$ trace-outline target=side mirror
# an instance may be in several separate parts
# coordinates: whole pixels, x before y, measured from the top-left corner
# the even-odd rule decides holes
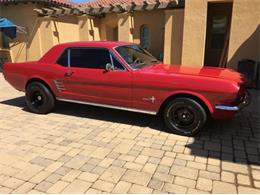
[[[106,66],[106,71],[109,71],[107,72],[112,71],[114,70],[114,69],[113,65],[111,63],[107,63]]]

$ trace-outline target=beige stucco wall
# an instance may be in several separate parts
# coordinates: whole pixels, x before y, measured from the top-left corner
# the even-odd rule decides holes
[[[105,17],[101,18],[100,21],[100,39],[103,41],[107,40],[109,41],[114,40],[115,35],[113,30],[117,27],[118,27],[118,21],[119,19],[117,14],[115,13],[108,13],[110,14],[106,14]]]
[[[41,55],[48,51],[48,49],[52,47],[54,45],[53,30],[53,25],[52,18],[48,17],[44,18],[39,18],[39,27],[37,31],[38,31],[40,39],[38,43],[39,43],[40,52],[39,55]]]
[[[183,66],[198,66],[200,67],[204,65],[205,44],[206,38],[207,16],[207,6],[208,2],[233,2],[232,23],[231,21],[230,41],[228,55],[228,67],[236,68],[239,61],[243,59],[250,59],[259,60],[259,44],[260,5],[260,0],[191,0],[186,0],[185,11],[184,24],[183,41],[182,58],[182,62]]]
[[[58,18],[46,17],[39,17],[38,19],[39,27],[37,31],[39,34],[40,39],[38,47],[40,47],[40,56],[47,52],[51,47],[57,44],[68,42],[78,41],[79,39],[78,18],[74,16],[63,16]]]
[[[233,68],[237,68],[238,62],[243,59],[251,59],[260,61],[260,55],[259,51],[260,39],[259,40],[260,32],[260,0],[234,0],[233,7],[233,15],[231,27],[230,42],[228,60],[228,66]]]
[[[153,11],[135,12],[133,16],[134,16],[134,28],[133,41],[138,44],[140,44],[140,28],[142,25],[146,25],[149,27],[150,31],[150,46],[149,51],[158,58],[163,55],[164,51],[164,32],[165,16],[164,11],[160,10],[156,11]]]
[[[121,13],[123,14],[118,14],[118,40],[121,41],[129,42],[133,42],[134,39],[133,34],[133,30],[135,26],[135,23],[136,21],[131,13]]]
[[[12,62],[29,61],[37,60],[53,46],[57,44],[66,42],[79,41],[79,31],[78,18],[75,16],[63,16],[58,18],[44,17],[38,17],[36,13],[33,9],[41,7],[40,5],[29,3],[27,4],[22,4],[3,6],[2,13],[3,17],[5,17],[9,19],[17,25],[21,26],[26,28],[28,35],[18,33],[17,38],[10,41],[10,51],[12,58]],[[19,10],[19,17],[17,17],[17,10]]]
[[[114,40],[115,36],[114,35],[114,31],[118,26],[118,40],[120,41],[133,42],[139,44],[140,42],[140,27],[143,25],[147,25],[150,30],[150,46],[149,51],[158,57],[163,55],[164,45],[164,11],[160,11],[156,11],[136,12],[132,14],[127,13],[117,14],[108,14],[103,18],[101,18],[100,27],[101,36],[101,40]]]
[[[61,17],[53,19],[52,28],[53,26],[54,43],[56,44],[68,42],[78,41],[79,39],[78,19],[76,16],[61,16]]]
[[[202,66],[204,63],[204,55],[206,35],[207,13],[207,1],[205,0],[188,0],[185,2],[184,25],[183,39],[182,60],[182,64],[185,66]]]
[[[186,0],[185,3],[184,29],[183,36],[182,62],[182,66],[195,66],[200,67],[204,65],[205,44],[206,40],[207,20],[207,8],[208,2],[221,3],[227,2],[231,2],[234,0]],[[238,0],[236,1],[242,1]],[[247,1],[249,0],[244,0]]]
[[[101,18],[96,18],[88,16],[77,17],[75,16],[64,16],[57,18],[46,18],[38,17],[33,9],[42,5],[38,4],[21,4],[5,6],[1,5],[0,10],[0,16],[7,17],[16,24],[25,27],[29,33],[28,36],[19,33],[17,38],[11,41],[11,52],[12,60],[16,62],[23,61],[37,60],[48,50],[54,45],[59,43],[75,41],[110,40],[115,40],[115,32],[118,26],[118,40],[131,42],[140,43],[140,27],[143,25],[148,25],[150,32],[150,52],[157,57],[164,55],[164,62],[172,64],[181,64],[184,66],[203,66],[204,62],[207,20],[207,4],[209,1],[216,2],[229,2],[233,0],[186,0],[185,9],[171,10],[162,11],[164,10],[135,12],[131,14],[117,14],[113,13]],[[228,66],[236,68],[238,61],[246,58],[259,60],[260,53],[259,49],[260,35],[259,29],[260,19],[260,0],[234,0],[228,60]],[[19,10],[19,17],[17,17],[17,10]]]
[[[169,64],[175,64],[179,65],[181,64],[182,56],[182,49],[183,33],[184,15],[184,11],[183,9],[180,9],[176,10],[166,10],[165,13],[165,33],[164,38],[165,36],[164,45],[164,63]]]
[[[93,17],[89,16],[79,16],[78,19],[78,24],[79,36],[78,40],[81,41],[96,41],[100,40],[100,19],[98,18]]]
[[[10,48],[11,46],[11,51],[12,61],[19,62],[17,61],[35,60],[39,58],[40,57],[39,36],[37,29],[38,29],[38,22],[37,15],[33,10],[38,5],[34,4],[18,4],[20,5],[16,5],[2,6],[2,16],[7,18],[14,22],[15,24],[26,28],[28,35],[22,34],[18,34],[17,38],[11,41]],[[18,8],[19,12],[17,12]]]

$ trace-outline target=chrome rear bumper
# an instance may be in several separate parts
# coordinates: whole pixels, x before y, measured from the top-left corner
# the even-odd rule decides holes
[[[250,104],[250,95],[248,91],[246,91],[244,96],[241,99],[237,106],[229,106],[221,104],[216,106],[215,108],[218,110],[233,111],[239,111],[241,110]]]

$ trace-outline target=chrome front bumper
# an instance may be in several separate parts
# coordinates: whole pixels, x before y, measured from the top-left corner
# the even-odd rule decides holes
[[[215,108],[218,110],[231,111],[239,111],[241,110],[250,104],[250,95],[248,91],[246,91],[244,96],[241,99],[237,106],[229,106],[221,104],[216,106]]]

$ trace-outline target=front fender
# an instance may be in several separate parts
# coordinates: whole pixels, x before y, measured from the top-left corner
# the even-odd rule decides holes
[[[214,112],[214,106],[212,104],[205,95],[202,94],[197,92],[185,90],[179,90],[175,91],[171,93],[169,93],[163,101],[163,103],[167,101],[168,99],[173,97],[176,96],[183,95],[187,95],[195,97],[201,100],[207,107],[211,114],[215,113]]]

